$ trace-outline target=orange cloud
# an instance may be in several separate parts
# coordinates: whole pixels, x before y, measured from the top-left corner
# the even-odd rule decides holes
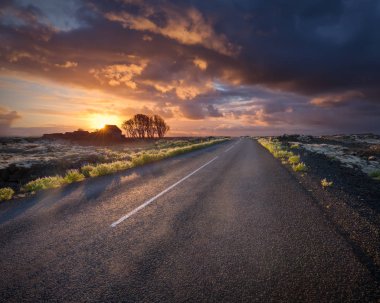
[[[62,64],[55,64],[56,67],[63,68],[70,68],[77,67],[78,65],[78,63],[73,61],[67,61]]]
[[[141,74],[147,65],[147,61],[141,61],[140,64],[130,64],[128,65],[124,64],[120,64],[110,65],[105,67],[101,69],[91,69],[90,73],[94,75],[95,78],[99,80],[102,84],[106,82],[111,86],[118,86],[123,84],[130,88],[134,89],[138,86],[133,80],[134,77]]]
[[[224,35],[218,34],[215,32],[212,26],[202,15],[198,10],[191,8],[185,11],[184,10],[178,11],[172,8],[164,7],[161,9],[165,12],[167,19],[165,26],[160,26],[153,22],[149,17],[155,12],[155,8],[151,7],[142,15],[138,16],[124,11],[119,13],[114,12],[105,14],[106,18],[109,20],[121,23],[123,27],[140,31],[147,31],[152,33],[161,35],[179,42],[186,45],[200,45],[225,55],[232,56],[237,54],[237,47],[232,46]]]
[[[325,95],[318,97],[314,98],[309,102],[312,104],[316,106],[323,107],[331,107],[335,106],[340,105],[343,103],[356,98],[363,98],[364,96],[363,92],[357,91],[350,91],[340,94]]]
[[[208,65],[207,61],[203,60],[199,58],[197,58],[193,60],[194,65],[198,67],[201,70],[206,70]]]

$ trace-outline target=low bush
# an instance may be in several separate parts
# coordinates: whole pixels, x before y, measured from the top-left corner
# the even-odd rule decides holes
[[[13,189],[8,187],[4,187],[6,188],[0,188],[0,201],[3,201],[12,199],[12,198],[14,194],[15,193]]]
[[[85,179],[85,176],[76,169],[72,169],[67,171],[65,176],[64,179],[66,183],[70,183],[77,182],[81,181]]]
[[[35,180],[29,182],[23,187],[23,191],[29,192],[33,192],[46,189],[53,188],[57,188],[61,186],[66,183],[65,179],[63,177],[59,176],[50,176],[52,177],[47,177],[39,178]]]

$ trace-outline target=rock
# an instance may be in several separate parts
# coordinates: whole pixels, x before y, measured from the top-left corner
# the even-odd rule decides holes
[[[376,157],[374,156],[369,156],[368,159],[368,161],[376,161]]]

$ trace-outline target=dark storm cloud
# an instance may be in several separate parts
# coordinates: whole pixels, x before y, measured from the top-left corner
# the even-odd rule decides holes
[[[89,88],[96,88],[128,98],[154,102],[159,107],[177,108],[184,117],[191,119],[216,118],[242,119],[247,124],[296,129],[311,129],[316,126],[322,129],[347,131],[353,129],[380,131],[380,124],[375,122],[380,110],[380,30],[380,3],[376,0],[320,0],[286,1],[277,0],[217,1],[188,0],[182,1],[146,1],[122,0],[70,1],[60,2],[59,15],[56,7],[45,1],[14,0],[0,3],[0,62],[2,69],[20,71],[65,83],[72,83]],[[173,115],[170,108],[167,115]]]

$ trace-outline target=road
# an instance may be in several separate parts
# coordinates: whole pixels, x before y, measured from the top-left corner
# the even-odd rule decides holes
[[[27,200],[0,204],[0,297],[3,302],[239,302],[326,302],[375,301],[380,298],[375,279],[362,263],[351,246],[327,219],[307,192],[286,169],[255,141],[247,138],[229,142],[111,176],[96,178],[38,195]]]

